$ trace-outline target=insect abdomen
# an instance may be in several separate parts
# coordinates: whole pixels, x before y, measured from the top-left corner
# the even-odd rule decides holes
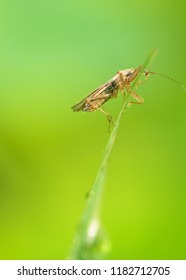
[[[82,110],[87,112],[91,112],[95,110],[99,107],[104,103],[106,102],[105,98],[100,98],[102,99],[98,99],[90,102],[91,103],[87,102],[86,103],[83,109]]]

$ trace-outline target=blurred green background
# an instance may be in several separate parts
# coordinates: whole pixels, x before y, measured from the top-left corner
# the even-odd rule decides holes
[[[151,66],[151,70],[165,74],[186,84],[185,68],[186,52],[185,14],[186,10],[185,1],[126,1],[118,0],[114,1],[56,0],[51,1],[37,0],[28,1],[20,0],[1,1],[0,18],[0,196],[0,259],[65,259],[69,253],[76,227],[79,222],[85,203],[85,196],[95,178],[109,134],[107,120],[100,112],[88,113],[74,113],[70,108],[97,87],[111,78],[118,70],[136,67],[142,64],[152,49],[158,48],[160,52]],[[132,106],[122,121],[110,161],[102,208],[102,218],[103,224],[111,239],[112,249],[107,258],[112,259],[186,259],[186,95],[178,85],[164,78],[153,75],[149,80],[138,88],[138,92],[145,100],[144,105]],[[108,102],[104,108],[116,119],[122,104],[122,96]]]

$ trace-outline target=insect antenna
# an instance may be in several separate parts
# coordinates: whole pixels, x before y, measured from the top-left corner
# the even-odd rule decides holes
[[[163,74],[157,73],[158,72],[149,71],[145,71],[145,75],[148,76],[150,74],[155,74],[166,78],[176,83],[186,92],[186,90],[185,86],[178,81],[170,77]]]

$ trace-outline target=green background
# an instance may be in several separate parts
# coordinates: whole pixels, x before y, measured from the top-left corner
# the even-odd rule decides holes
[[[100,112],[88,113],[74,113],[70,108],[97,87],[111,78],[119,70],[136,67],[142,64],[152,49],[159,48],[159,53],[151,66],[153,71],[165,74],[186,84],[185,69],[186,53],[185,18],[186,8],[185,1],[119,1],[31,0],[1,1],[0,18],[0,208],[0,259],[64,259],[68,256],[74,234],[85,205],[85,196],[95,178],[109,134],[107,120]],[[112,243],[112,249],[107,258],[112,259],[186,259],[186,95],[178,85],[159,76],[152,75],[149,80],[138,88],[138,92],[145,100],[144,105],[133,105],[122,120],[110,161],[103,199],[101,216],[103,223]],[[115,120],[122,104],[122,96],[106,103],[105,108]]]

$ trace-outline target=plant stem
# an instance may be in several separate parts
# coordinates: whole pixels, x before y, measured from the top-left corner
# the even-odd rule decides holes
[[[130,94],[126,94],[124,102],[114,127],[111,133],[103,155],[103,158],[96,177],[88,196],[85,207],[80,224],[79,224],[77,232],[74,240],[69,259],[83,259],[83,251],[90,238],[89,234],[89,230],[91,226],[95,221],[99,221],[100,206],[102,198],[102,194],[105,180],[108,163],[115,140],[121,117],[126,111]],[[149,65],[155,56],[158,50],[153,50],[149,55],[141,69],[139,74],[133,83],[131,87],[133,89],[139,80],[147,65]],[[98,234],[99,226],[96,222],[95,227],[94,238],[96,238],[96,234]]]

